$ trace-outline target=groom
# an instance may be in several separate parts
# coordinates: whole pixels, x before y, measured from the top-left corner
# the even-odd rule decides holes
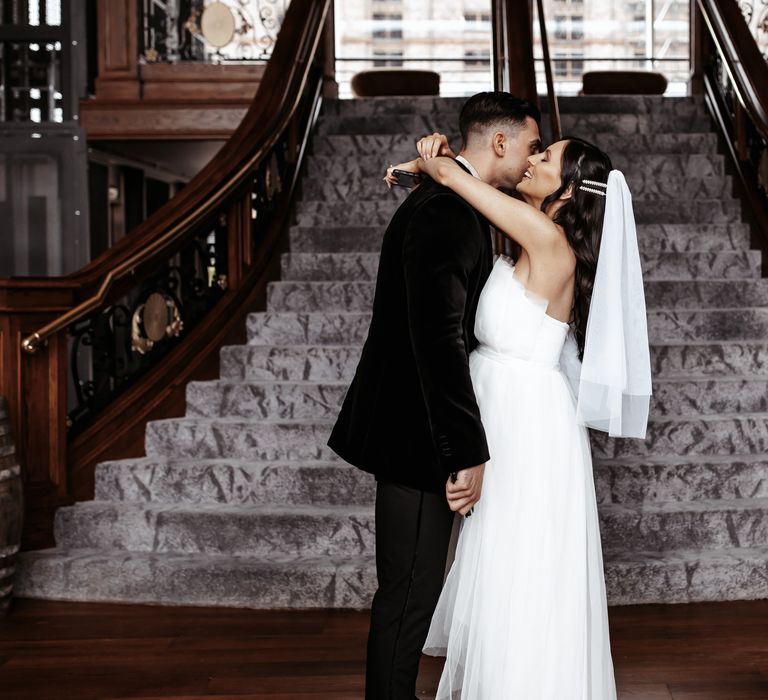
[[[456,194],[428,179],[408,196],[393,216],[383,239],[370,327],[357,370],[327,444],[344,460],[376,476],[376,557],[378,588],[373,600],[367,652],[366,700],[413,700],[421,651],[442,586],[455,509],[464,514],[480,499],[484,466],[490,456],[469,373],[468,354],[477,346],[474,325],[479,295],[492,267],[492,241],[487,221]],[[539,151],[538,108],[505,92],[485,92],[468,98],[458,120],[464,148],[456,159],[466,171],[497,188],[514,189],[526,170],[528,156]],[[452,503],[445,501],[448,488]]]

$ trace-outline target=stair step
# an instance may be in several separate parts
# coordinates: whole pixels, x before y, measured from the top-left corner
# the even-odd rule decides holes
[[[604,559],[605,578],[609,604],[620,605],[655,603],[681,603],[702,601],[745,600],[768,598],[768,546],[747,548],[730,548],[703,550],[697,548],[660,551],[645,551],[616,553]]]
[[[254,505],[261,504],[345,505],[372,505],[375,497],[375,480],[372,476],[343,462],[319,461],[291,462],[242,460],[187,460],[150,458],[105,462],[96,466],[95,500],[119,502],[150,503]]]
[[[594,462],[596,495],[600,505],[613,503],[630,505],[650,502],[712,500],[717,499],[768,498],[768,459],[763,455],[729,455],[718,458],[706,457],[695,458],[680,457],[627,461],[598,461]]]
[[[227,379],[262,381],[351,381],[360,358],[361,345],[297,345],[291,346],[243,345],[222,347],[220,370],[221,377]],[[681,379],[726,377],[735,375],[762,378],[768,375],[768,342],[726,342],[702,344],[693,341],[686,345],[651,345],[652,376],[656,379]]]
[[[688,134],[710,132],[712,125],[709,115],[704,110],[694,110],[686,114],[654,113],[566,113],[561,115],[562,128],[565,134],[576,134],[585,138],[592,138],[597,134],[613,134],[625,136],[653,134]],[[436,112],[373,114],[364,115],[324,114],[319,118],[315,131],[316,136],[342,134],[412,134],[419,135],[430,134],[436,131],[454,131],[458,125],[459,113],[456,109]]]
[[[186,386],[187,417],[216,418],[237,418],[261,420],[335,420],[348,387],[348,382],[270,382],[217,380],[204,382],[191,382]],[[730,378],[698,380],[654,380],[651,407],[651,416],[695,414],[750,413],[768,412],[768,378],[750,379]]]
[[[370,313],[315,312],[307,313],[285,312],[261,312],[248,315],[247,327],[249,344],[260,345],[351,345],[362,344],[366,339],[370,322]],[[705,343],[713,341],[759,340],[768,336],[768,308],[738,308],[738,309],[647,311],[649,340],[653,344]]]
[[[741,223],[741,212],[740,203],[734,199],[703,200],[688,201],[662,200],[633,200],[633,210],[638,224],[720,224]],[[363,200],[356,199],[350,202],[301,201],[296,204],[296,223],[303,227],[312,227],[348,225],[387,226],[399,203],[393,199]]]
[[[376,585],[375,561],[372,556],[332,558],[301,558],[290,561],[276,561],[245,557],[83,549],[26,551],[20,555],[15,591],[18,596],[58,600],[199,605],[276,609],[283,608],[369,608]],[[662,552],[631,552],[604,561],[609,605],[758,599],[768,597],[768,547],[709,550],[673,550]]]
[[[278,558],[356,556],[375,553],[374,509],[372,505],[345,506],[287,505],[255,505],[251,506],[213,505],[146,504],[89,501],[61,508],[56,512],[55,535],[57,545],[66,548],[124,549],[134,551],[216,554]],[[626,551],[659,551],[684,548],[713,549],[728,547],[768,546],[768,498],[741,498],[743,499],[652,502],[637,504],[602,504],[599,509],[602,544],[606,557]]]
[[[582,135],[612,156],[616,154],[641,154],[645,155],[680,154],[717,154],[717,135],[713,133],[656,133],[623,135],[608,134]],[[415,141],[429,131],[410,133],[396,133],[337,135],[317,134],[313,136],[312,155],[350,156],[366,156],[374,154],[381,155],[383,161],[395,162],[409,160],[414,157]],[[450,143],[459,144],[458,133],[449,127],[446,133]]]
[[[330,116],[378,116],[394,114],[415,114],[452,112],[458,115],[467,98],[463,97],[411,96],[405,98],[392,96],[359,99],[324,99],[322,104],[321,115],[325,117]]]
[[[768,449],[768,413],[747,414],[731,414],[652,417],[648,423],[647,436],[645,440],[609,438],[605,433],[595,431],[591,433],[592,454],[594,459],[603,461],[668,456],[724,456],[738,454],[764,454]]]
[[[374,510],[372,506],[290,506],[262,505],[247,506],[213,505],[141,504],[89,501],[57,509],[54,530],[57,546],[69,548],[116,549],[160,552],[222,554],[289,559],[298,557],[353,556],[374,553]]]
[[[21,555],[15,584],[15,595],[26,597],[59,600],[239,607],[262,609],[298,608],[369,608],[375,588],[375,565],[373,557],[297,558],[286,560],[237,556],[146,552],[102,549],[57,549],[28,552]]]
[[[739,223],[729,224],[646,224],[637,226],[638,242],[641,254],[687,253],[746,252],[750,244],[750,233],[748,225]],[[370,252],[379,253],[386,226],[337,226],[305,227],[295,226],[290,228],[290,250],[294,253],[361,253]]]
[[[255,421],[230,418],[213,419],[188,417],[148,422],[146,430],[146,453],[148,457],[163,457],[213,459],[238,459],[290,461],[324,460],[339,461],[326,443],[334,421],[309,420]],[[592,453],[595,460],[617,460],[681,455],[694,456],[745,454],[760,454],[768,451],[768,413],[745,414],[732,414],[650,417],[646,440],[609,438],[605,433],[592,432]]]
[[[149,422],[146,426],[145,449],[147,457],[163,456],[167,457],[205,459],[241,459],[287,461],[311,461],[322,460],[335,461],[339,459],[326,444],[332,428],[331,422],[303,420],[259,422],[230,419],[175,418]]]
[[[386,163],[380,161],[378,170],[375,174],[351,175],[333,161],[324,161],[325,171],[323,175],[308,178],[302,185],[302,199],[307,201],[346,202],[357,200],[376,200],[400,202],[408,192],[402,188],[389,188],[382,180]],[[733,184],[730,178],[725,176],[674,178],[660,178],[652,175],[647,177],[635,176],[629,178],[629,186],[634,200],[646,201],[650,200],[659,201],[680,200],[693,201],[719,199],[730,199],[733,195]]]
[[[608,96],[558,96],[558,104],[561,114],[598,113],[631,114],[666,114],[685,118],[693,114],[703,112],[704,106],[703,99],[699,96],[666,97],[656,96],[612,95]],[[454,112],[457,116],[467,97],[445,97],[417,96],[399,97],[387,96],[361,99],[323,99],[322,115],[361,116],[375,116],[395,114],[416,114]],[[542,97],[543,114],[547,114],[547,97]]]
[[[375,481],[372,476],[343,462],[295,462],[257,461],[245,459],[189,460],[154,458],[108,461],[96,466],[95,500],[153,504],[216,504],[250,506],[261,504],[340,505],[373,505],[375,497]],[[768,498],[768,459],[763,455],[728,455],[720,457],[666,457],[651,459],[594,462],[594,478],[598,503],[635,505],[650,502],[756,498]]]
[[[654,287],[661,288],[660,281],[681,285],[680,289],[694,289],[693,285],[702,285],[701,289],[706,298],[705,288],[717,289],[717,285],[725,285],[734,292],[741,285],[751,285],[754,289],[745,287],[743,293],[754,292],[756,300],[760,298],[760,289],[764,282],[761,278],[761,252],[749,250],[699,253],[641,253],[641,261],[648,295],[652,295]],[[356,283],[372,283],[376,280],[379,263],[379,252],[285,253],[281,260],[281,281],[272,284],[273,295],[280,294],[289,289],[300,289],[299,284],[327,283],[325,287],[315,289],[335,289],[337,294],[355,293],[354,288],[341,286]],[[674,296],[684,298],[688,294],[665,290]],[[738,303],[750,304],[748,296]]]
[[[647,309],[712,309],[721,307],[730,308],[742,306],[757,307],[768,306],[768,279],[712,279],[686,280],[682,274],[679,281],[655,280],[650,273],[645,282],[645,300]],[[293,281],[269,283],[267,311],[274,312],[304,311],[309,312],[371,312],[373,304],[375,285],[373,281],[355,282]],[[736,267],[727,270],[735,275]]]
[[[712,549],[731,547],[765,547],[768,543],[768,498],[744,498],[731,500],[701,500],[685,502],[647,502],[640,506],[625,504],[603,504],[600,508],[600,524],[604,555],[609,559],[613,553],[648,551],[662,551],[681,548]]]
[[[220,354],[220,377],[233,379],[271,381],[275,380],[316,381],[351,381],[353,375],[360,358],[361,345],[344,346],[300,345],[290,346],[241,345],[223,347]],[[766,354],[768,362],[768,348]]]
[[[281,382],[236,382],[220,380],[203,382],[190,382],[186,389],[187,417],[220,418],[244,418],[260,420],[335,420],[348,386],[346,382],[331,383]]]
[[[669,188],[676,188],[680,192],[688,178],[696,182],[702,179],[725,177],[725,160],[723,155],[715,153],[697,154],[627,154],[620,152],[610,155],[614,168],[623,170],[634,196],[639,196],[638,188],[648,187],[645,183],[651,181],[661,190],[665,191]],[[411,160],[416,157],[415,139],[408,137],[398,146],[396,161],[393,153],[385,152],[362,153],[355,155],[337,155],[329,153],[309,156],[307,160],[307,177],[311,180],[328,178],[338,180],[370,178],[380,183],[387,165]]]

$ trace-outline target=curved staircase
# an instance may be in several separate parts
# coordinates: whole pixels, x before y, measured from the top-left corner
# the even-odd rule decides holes
[[[366,335],[382,233],[403,192],[388,192],[381,180],[385,164],[412,158],[416,136],[455,127],[461,100],[438,98],[383,99],[327,102],[317,127],[280,281],[270,284],[267,311],[248,317],[248,345],[223,348],[220,380],[188,384],[186,417],[149,423],[146,433],[146,458],[104,463],[97,467],[95,500],[60,509],[55,520],[56,548],[23,554],[17,594],[40,598],[264,607],[367,607],[375,588],[373,479],[338,460],[325,444]],[[594,433],[595,478],[599,503],[609,600],[613,604],[768,597],[768,281],[761,278],[761,254],[749,249],[749,234],[702,101],[695,98],[581,98],[560,99],[565,131],[596,141],[626,174],[632,190],[645,276],[654,388],[647,441],[613,440]]]

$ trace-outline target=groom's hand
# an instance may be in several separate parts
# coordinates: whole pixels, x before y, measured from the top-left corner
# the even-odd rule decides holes
[[[485,464],[458,471],[455,483],[450,478],[446,484],[446,496],[451,511],[458,512],[464,517],[480,499],[482,488]]]

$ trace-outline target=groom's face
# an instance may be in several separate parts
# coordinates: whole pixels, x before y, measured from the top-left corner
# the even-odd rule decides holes
[[[538,125],[533,118],[527,117],[522,127],[518,126],[508,132],[506,136],[504,151],[499,163],[500,171],[498,180],[504,189],[515,189],[522,180],[528,165],[528,158],[532,155],[538,153],[541,148],[541,143]]]

